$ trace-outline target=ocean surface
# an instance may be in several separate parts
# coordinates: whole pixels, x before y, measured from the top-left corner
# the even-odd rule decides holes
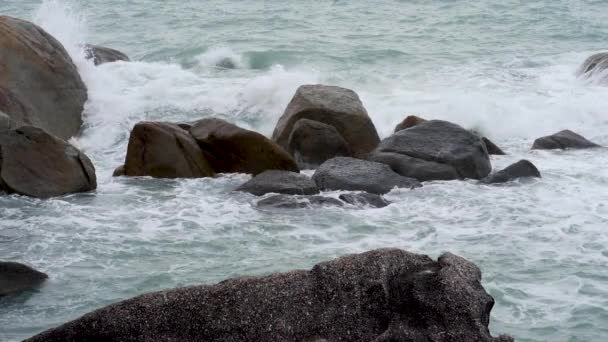
[[[92,158],[99,178],[97,192],[44,200],[0,195],[0,259],[29,263],[51,276],[41,289],[0,300],[0,341],[18,341],[110,303],[146,292],[186,285],[217,282],[226,278],[305,268],[340,255],[384,247],[396,247],[437,257],[446,250],[466,257],[482,268],[484,288],[496,299],[490,327],[494,334],[508,333],[520,341],[608,341],[608,149],[580,151],[529,151],[534,138],[568,128],[608,146],[608,86],[576,77],[578,67],[590,54],[608,49],[608,2],[596,0],[489,1],[425,0],[395,1],[290,1],[100,0],[60,1],[0,0],[0,13],[34,21],[59,39],[69,51],[90,91],[82,134],[71,140]],[[124,161],[129,131],[140,120],[182,121],[216,115],[268,135],[298,86],[314,82],[353,88],[359,95],[383,138],[408,114],[451,121],[481,131],[510,154],[491,158],[496,169],[523,158],[533,161],[544,177],[500,186],[477,185],[474,181],[431,182],[414,191],[396,190],[386,196],[393,204],[384,209],[326,208],[295,210],[257,210],[255,197],[231,191],[250,177],[246,175],[229,175],[212,179],[174,180],[111,178],[112,170]],[[85,42],[113,47],[127,53],[133,61],[94,66],[84,59],[80,46]],[[215,66],[226,59],[236,66],[233,70]]]

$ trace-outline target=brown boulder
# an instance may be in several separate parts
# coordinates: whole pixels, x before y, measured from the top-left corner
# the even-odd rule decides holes
[[[395,133],[401,130],[406,129],[427,121],[427,120],[422,118],[415,115],[409,115],[401,122],[395,127],[394,132]]]
[[[289,149],[289,138],[296,123],[302,119],[308,119],[324,123],[334,127],[349,145],[351,150],[355,156],[361,157],[375,149],[380,140],[377,132],[367,112],[356,93],[351,90],[334,86],[316,85],[304,85],[299,88],[276,125],[272,139],[285,149]]]
[[[70,57],[62,45],[54,38],[38,26],[23,20],[0,15],[0,109],[11,117],[17,125],[30,125],[38,127],[62,139],[66,139],[78,133],[82,123],[82,113],[87,97],[87,89]]]
[[[195,122],[190,129],[190,133],[202,149],[206,158],[213,169],[219,173],[247,173],[256,175],[268,170],[282,170],[299,172],[298,166],[291,156],[282,148],[272,141],[259,133],[241,128],[223,120],[215,118],[207,118]]]

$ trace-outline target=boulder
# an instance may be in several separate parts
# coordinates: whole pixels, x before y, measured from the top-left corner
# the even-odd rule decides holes
[[[598,76],[600,81],[608,81],[608,53],[604,52],[605,53],[598,53],[591,56],[586,59],[581,66],[578,71],[578,76],[593,77]]]
[[[86,155],[70,144],[36,127],[28,126],[23,126],[16,129],[0,131],[0,188],[9,193],[14,193],[39,198],[47,198],[72,193],[84,192],[96,189],[96,178],[94,166]]]
[[[302,119],[297,121],[294,126],[288,141],[288,151],[294,158],[301,169],[312,169],[316,168],[328,159],[339,156],[351,156],[352,154],[348,144],[336,129],[335,127],[316,121],[306,119]]]
[[[356,193],[340,194],[339,199],[349,204],[359,206],[368,206],[376,208],[382,208],[390,205],[390,202],[386,201],[381,195],[364,192],[362,193]]]
[[[214,118],[208,118],[197,121],[193,124],[189,131],[202,149],[212,168],[218,173],[247,173],[256,175],[268,170],[282,170],[299,172],[296,162],[285,150],[269,139],[256,132],[244,129],[220,119]]]
[[[237,188],[236,191],[247,192],[257,196],[261,196],[270,193],[297,195],[309,195],[318,194],[319,190],[314,182],[307,176],[302,174],[289,171],[272,170],[268,170],[252,178],[251,180]]]
[[[409,115],[401,122],[395,127],[394,132],[395,133],[402,130],[409,128],[410,128],[419,124],[428,121],[420,117],[413,115]]]
[[[541,174],[534,164],[527,160],[521,160],[504,169],[488,176],[481,180],[482,183],[502,183],[511,181],[520,178],[528,177],[532,177],[541,178]]]
[[[356,93],[351,90],[334,86],[316,85],[304,85],[299,88],[276,125],[272,139],[285,149],[289,149],[289,138],[297,122],[302,119],[308,119],[324,123],[334,127],[347,143],[351,151],[355,156],[362,157],[373,150],[379,143],[378,134],[367,112]]]
[[[141,122],[136,124],[131,132],[124,166],[124,170],[117,169],[114,175],[139,176],[150,176],[158,178],[197,178],[214,176],[214,172],[197,143],[187,132],[175,124],[160,122]]]
[[[15,124],[10,117],[6,114],[2,112],[0,112],[0,131],[9,129],[14,128]]]
[[[23,20],[0,15],[0,110],[9,115],[17,125],[30,125],[38,127],[62,139],[67,139],[79,132],[82,122],[82,113],[87,97],[87,89],[70,57],[62,45],[54,38],[38,26]]]
[[[377,194],[383,194],[388,192],[395,188],[412,188],[419,187],[420,183],[416,180],[411,178],[401,176],[390,169],[387,165],[379,163],[347,157],[336,157],[325,162],[318,168],[312,178],[321,190],[333,190],[364,191]]]
[[[117,50],[101,46],[88,44],[84,46],[85,52],[85,57],[88,59],[92,59],[95,65],[99,65],[119,61],[130,61],[129,57],[125,54]]]
[[[499,147],[486,137],[481,137],[482,141],[486,147],[486,149],[489,155],[506,155],[506,153]]]
[[[20,292],[36,287],[46,280],[49,277],[44,273],[40,272],[26,265],[14,262],[4,262],[0,261],[0,296],[3,296]]]
[[[481,139],[473,133],[453,123],[437,120],[431,120],[419,124],[407,129],[402,130],[383,140],[378,147],[367,159],[387,164],[396,172],[406,177],[416,178],[421,181],[461,179],[467,178],[480,179],[488,175],[492,169],[487,151]]]
[[[569,130],[563,130],[559,132],[552,135],[542,137],[535,140],[533,144],[532,149],[581,149],[599,147],[601,146],[588,140],[582,136]]]
[[[146,294],[108,306],[26,340],[30,342],[81,341],[183,341],[370,341],[503,342],[514,341],[508,336],[492,337],[488,328],[494,301],[481,285],[481,272],[474,264],[458,256],[448,253],[442,255],[436,261],[425,255],[416,254],[397,249],[380,249],[364,253],[345,256],[334,260],[317,264],[310,270],[301,270],[260,277],[246,277],[226,280],[214,285],[194,286]]]
[[[260,208],[289,209],[300,209],[312,207],[340,207],[344,205],[341,201],[331,197],[319,196],[295,196],[282,194],[280,195],[275,195],[259,201],[257,204]]]

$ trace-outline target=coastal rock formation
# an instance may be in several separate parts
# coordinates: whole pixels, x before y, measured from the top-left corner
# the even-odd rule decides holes
[[[319,196],[316,195],[312,196],[297,196],[280,194],[258,201],[257,206],[261,208],[288,209],[299,209],[313,207],[340,207],[344,205],[341,201],[331,197]]]
[[[482,183],[503,183],[511,181],[520,178],[528,177],[532,177],[541,178],[541,174],[534,164],[527,160],[521,160],[504,169],[488,176],[481,180]]]
[[[256,175],[267,170],[282,170],[299,172],[296,162],[285,150],[269,139],[256,132],[244,129],[220,119],[214,118],[206,118],[193,123],[189,131],[199,145],[212,168],[218,173],[247,173]]]
[[[436,261],[427,256],[396,249],[380,249],[364,253],[351,255],[315,265],[312,269],[273,274],[265,277],[248,277],[226,280],[214,285],[189,287],[147,294],[100,309],[59,327],[52,329],[26,340],[30,342],[89,341],[210,341],[370,341],[503,342],[514,341],[509,336],[491,337],[488,327],[494,301],[481,285],[481,272],[474,264],[458,256],[448,253],[444,254]]]
[[[370,152],[379,144],[378,134],[367,112],[356,93],[351,90],[334,86],[316,85],[304,85],[299,88],[276,125],[272,139],[285,149],[289,151],[289,139],[296,123],[302,119],[307,119],[320,122],[334,127],[347,143],[352,153],[356,156],[361,157]]]
[[[4,262],[0,261],[0,296],[3,296],[20,292],[30,289],[37,286],[46,280],[49,277],[44,273],[40,272],[26,265],[14,262]]]
[[[402,130],[415,126],[419,124],[427,121],[428,120],[422,118],[415,115],[408,115],[403,121],[396,125],[394,132],[395,133]]]
[[[0,15],[0,110],[9,115],[17,125],[30,125],[38,127],[62,139],[67,139],[79,132],[82,122],[82,113],[87,97],[87,89],[70,57],[62,45],[54,38],[38,26],[23,20]]]
[[[592,55],[585,60],[578,71],[579,76],[592,77],[598,77],[600,82],[608,82],[608,53],[605,52]]]
[[[387,201],[380,195],[365,192],[361,193],[354,193],[340,194],[339,199],[347,203],[352,205],[363,206],[368,206],[376,208],[382,208],[387,206],[391,203]]]
[[[481,137],[482,141],[486,147],[486,149],[489,155],[506,155],[506,153],[499,147],[486,137]]]
[[[327,160],[337,156],[345,156],[347,157],[352,155],[348,144],[336,129],[335,127],[316,121],[306,119],[302,119],[297,121],[294,126],[288,141],[288,151],[294,158],[301,169],[313,169],[317,167]]]
[[[312,178],[321,190],[333,190],[364,191],[377,194],[383,194],[388,192],[395,188],[413,188],[421,186],[417,180],[399,175],[390,169],[387,165],[348,157],[337,157],[329,160],[322,164],[316,171]]]
[[[207,161],[197,143],[185,130],[174,124],[161,122],[140,122],[134,126],[130,136],[124,167],[117,169],[114,175],[139,176],[150,176],[158,178],[190,178],[209,177],[214,175],[214,171]]]
[[[0,189],[10,193],[15,193],[38,198],[47,198],[71,193],[84,192],[96,189],[96,178],[94,166],[86,155],[70,144],[36,127],[28,126],[23,126],[16,129],[0,131]]]
[[[563,130],[559,132],[552,135],[542,137],[535,140],[531,149],[584,149],[589,148],[600,147],[600,145],[594,143],[588,140],[582,136],[569,130]]]
[[[92,59],[95,65],[99,65],[119,61],[130,61],[129,57],[125,54],[117,50],[109,48],[96,45],[87,44],[84,48],[85,50],[85,57],[88,59]]]
[[[319,190],[316,185],[308,176],[298,173],[288,171],[272,170],[268,170],[252,178],[251,180],[237,188],[236,191],[247,192],[257,196],[261,196],[268,193],[272,193],[296,195],[311,195],[318,194]]]
[[[416,178],[421,181],[461,179],[467,178],[480,179],[488,175],[491,170],[490,160],[484,144],[478,136],[453,123],[437,120],[431,120],[416,125],[410,128],[402,130],[383,140],[375,151],[371,153],[368,159],[377,162],[388,164],[395,172],[406,177]]]

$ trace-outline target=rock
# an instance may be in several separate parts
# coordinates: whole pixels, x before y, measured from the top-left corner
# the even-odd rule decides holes
[[[411,116],[408,116],[400,123],[395,127],[394,132],[395,133],[402,130],[415,126],[419,124],[428,121],[420,117],[413,115],[409,115]]]
[[[10,117],[6,114],[2,112],[0,112],[0,131],[9,129],[14,128],[15,124]]]
[[[316,121],[305,119],[301,119],[296,122],[290,135],[288,141],[288,151],[294,158],[301,169],[313,169],[317,167],[327,160],[337,156],[351,156],[352,154],[348,144],[336,129],[335,127]]]
[[[130,61],[129,57],[125,54],[117,50],[109,48],[96,45],[86,44],[84,48],[85,50],[85,59],[92,59],[95,65],[99,65],[119,61]]]
[[[376,130],[357,94],[351,90],[333,86],[317,85],[304,85],[299,88],[279,120],[273,134],[273,140],[288,151],[289,147],[289,138],[297,122],[302,119],[308,119],[320,122],[334,127],[347,143],[352,153],[356,156],[361,157],[370,152],[379,144],[379,138]]]
[[[224,69],[235,69],[237,68],[237,64],[232,58],[227,57],[220,59],[215,65],[216,67]]]
[[[383,194],[388,192],[395,188],[412,188],[419,187],[420,183],[414,179],[401,176],[390,169],[387,165],[348,157],[337,157],[327,161],[320,166],[315,173],[312,178],[321,190],[333,190],[364,191],[377,194]]]
[[[601,53],[595,54],[587,58],[581,66],[578,71],[578,75],[588,77],[598,76],[600,81],[608,81],[608,72],[606,71],[608,68],[608,52]]]
[[[117,167],[114,171],[112,176],[115,177],[126,176],[125,166],[124,165],[120,165],[122,166]]]
[[[602,147],[588,140],[582,136],[575,133],[569,130],[563,130],[559,132],[552,135],[542,137],[535,140],[533,144],[532,149],[583,149],[587,148]]]
[[[377,208],[382,208],[390,205],[390,202],[386,201],[383,197],[377,194],[373,194],[364,192],[362,193],[355,193],[343,194],[339,196],[339,199],[349,204],[354,205],[369,206]]]
[[[251,180],[237,188],[236,191],[247,192],[257,196],[261,196],[268,193],[272,193],[296,195],[309,195],[318,194],[319,191],[315,183],[307,176],[302,174],[289,171],[268,170],[252,178]]]
[[[15,193],[38,198],[47,198],[72,193],[84,192],[96,189],[96,178],[94,166],[86,155],[70,144],[38,128],[30,126],[23,126],[16,129],[0,131],[0,188],[9,193]]]
[[[480,179],[488,175],[491,170],[491,164],[485,146],[478,136],[453,123],[437,120],[430,120],[407,129],[402,130],[383,140],[375,151],[369,155],[369,160],[388,164],[394,171],[406,177],[416,178],[421,181],[462,179],[467,178]]]
[[[67,139],[79,132],[82,122],[82,113],[87,97],[87,89],[70,57],[62,45],[54,38],[39,27],[27,21],[0,15],[0,110],[9,115],[17,126],[28,125],[39,127],[62,139]]]
[[[197,178],[214,176],[214,172],[197,143],[187,132],[175,124],[160,122],[141,122],[136,124],[131,132],[124,167],[124,176],[150,176],[158,178]]]
[[[488,153],[490,155],[506,155],[506,153],[495,144],[487,138],[485,137],[481,137],[482,141],[485,145]]]
[[[0,261],[0,296],[3,296],[20,292],[30,289],[37,286],[46,280],[49,277],[44,273],[40,272],[28,266],[14,262],[4,262]]]
[[[341,201],[331,197],[319,196],[295,196],[282,194],[269,197],[265,199],[261,200],[257,203],[258,207],[264,208],[287,209],[299,209],[312,207],[333,206],[340,207],[344,205]]]
[[[541,178],[541,174],[534,164],[527,160],[521,160],[504,169],[488,176],[481,180],[482,183],[502,183],[511,181],[519,178],[526,177],[532,177]]]
[[[207,118],[195,122],[189,131],[204,152],[207,159],[214,170],[218,173],[247,173],[256,175],[268,170],[282,170],[299,172],[298,166],[290,155],[273,141],[256,132],[244,129],[220,119],[214,118]]]
[[[444,342],[469,341],[485,342],[514,341],[509,337],[492,338],[488,328],[494,301],[481,285],[481,272],[473,263],[450,253],[444,254],[436,261],[425,255],[416,254],[397,249],[380,249],[364,253],[351,255],[315,265],[311,270],[301,270],[260,277],[246,277],[226,280],[214,285],[194,286],[147,294],[111,305],[26,340],[30,342],[87,341],[220,341],[428,341]]]

